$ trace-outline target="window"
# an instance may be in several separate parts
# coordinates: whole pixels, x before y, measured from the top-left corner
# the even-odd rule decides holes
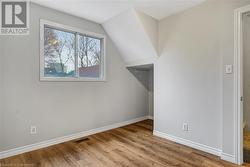
[[[98,39],[86,36],[79,35],[78,38],[79,51],[78,58],[78,66],[79,76],[82,77],[100,77],[100,69],[101,51],[101,41]]]
[[[45,26],[44,29],[44,51],[43,55],[44,63],[44,77],[73,77],[76,75],[75,64],[75,54],[76,48],[75,44],[76,44],[75,34],[73,33],[68,32],[59,30]]]
[[[41,20],[41,42],[40,65],[40,80],[43,81],[105,81],[105,61],[104,46],[105,36],[99,34],[95,34],[88,32],[84,32],[80,30],[74,28],[43,20]]]

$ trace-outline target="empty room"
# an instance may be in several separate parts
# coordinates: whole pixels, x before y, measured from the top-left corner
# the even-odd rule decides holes
[[[250,167],[250,22],[250,0],[0,0],[0,167],[145,167]]]

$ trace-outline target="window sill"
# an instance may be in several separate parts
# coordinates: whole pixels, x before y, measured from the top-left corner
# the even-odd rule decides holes
[[[40,80],[42,82],[106,82],[106,79],[104,78],[57,78],[45,77],[41,77]]]

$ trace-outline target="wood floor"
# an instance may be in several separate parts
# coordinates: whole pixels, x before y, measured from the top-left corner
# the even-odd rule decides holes
[[[244,139],[243,148],[244,162],[250,163],[250,132],[246,131],[244,131]]]
[[[144,167],[152,166],[163,167],[235,167],[235,165],[222,161],[218,157],[181,145],[175,143],[152,135],[152,121],[148,120],[120,128],[105,132],[90,136],[88,138],[80,140],[67,142],[35,151],[0,160],[0,166],[5,167],[9,166],[14,167],[20,166],[25,167],[36,167],[40,166],[47,167],[118,167],[122,166],[127,167],[135,167],[139,166]]]

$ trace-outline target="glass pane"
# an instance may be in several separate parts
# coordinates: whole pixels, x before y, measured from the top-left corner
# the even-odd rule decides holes
[[[78,62],[79,76],[81,77],[98,78],[100,77],[101,59],[101,40],[96,38],[85,36],[83,36],[79,35],[79,42],[78,40],[79,48]]]
[[[75,75],[75,34],[55,29],[49,27],[45,27],[44,46],[44,76],[47,77],[74,77]]]

